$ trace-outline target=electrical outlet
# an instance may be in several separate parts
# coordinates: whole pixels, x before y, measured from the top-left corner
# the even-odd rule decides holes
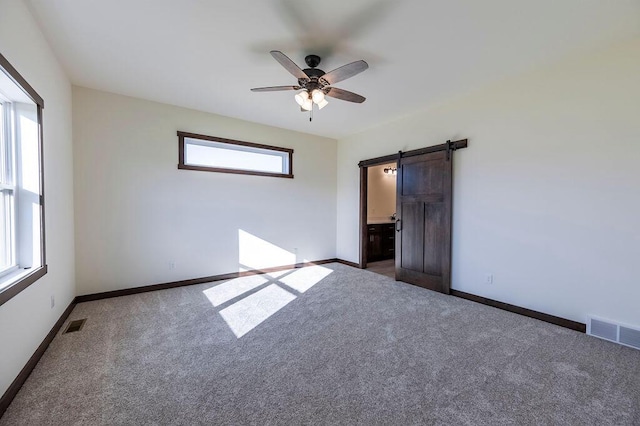
[[[493,284],[493,280],[494,280],[493,274],[487,274],[485,279],[485,283],[488,284]]]
[[[50,299],[50,303],[52,310],[55,306],[55,296],[53,295],[51,295]]]

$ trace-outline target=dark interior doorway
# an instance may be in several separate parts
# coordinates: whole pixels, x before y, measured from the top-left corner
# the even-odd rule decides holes
[[[397,158],[382,157],[379,162],[375,159],[369,160],[367,164],[361,167],[360,180],[360,267],[366,269],[370,263],[374,263],[395,259],[395,200],[397,187],[396,182]],[[391,207],[381,208],[371,205],[371,202],[377,203],[371,196],[371,189],[376,190],[375,179],[381,179],[378,183],[384,182],[387,192],[391,183],[393,194],[392,193]],[[389,172],[388,176],[384,176],[384,169],[393,169],[393,173]],[[391,194],[382,194],[383,197],[389,197]]]

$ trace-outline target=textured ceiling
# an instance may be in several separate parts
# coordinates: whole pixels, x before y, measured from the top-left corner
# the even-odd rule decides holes
[[[312,2],[308,0],[238,1],[172,0],[115,0],[98,2],[82,0],[28,0],[31,9],[69,75],[73,84],[220,114],[274,126],[336,138],[351,134],[513,75],[556,61],[569,54],[598,48],[640,35],[640,0],[482,0],[365,0]],[[302,67],[306,53],[315,53],[324,57],[320,67],[326,71],[361,58],[369,63],[370,69],[335,86],[364,95],[368,101],[360,105],[334,99],[309,122],[307,114],[300,113],[291,92],[252,93],[251,87],[295,84],[295,79],[268,54],[271,49],[281,50]]]

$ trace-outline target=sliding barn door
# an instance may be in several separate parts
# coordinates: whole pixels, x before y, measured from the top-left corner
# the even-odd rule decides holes
[[[452,153],[445,150],[401,158],[397,178],[397,209],[398,221],[396,225],[396,279],[426,288],[448,294],[450,290],[451,262],[451,223],[452,201]]]

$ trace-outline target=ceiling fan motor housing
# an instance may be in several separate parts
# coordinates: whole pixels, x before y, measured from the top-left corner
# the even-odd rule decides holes
[[[310,81],[303,85],[301,81],[298,81],[300,85],[310,90],[318,88],[322,88],[326,83],[318,80],[326,73],[323,70],[315,68],[320,64],[321,58],[317,55],[310,54],[305,57],[305,63],[311,68],[304,69],[303,72],[309,77]]]
[[[310,54],[305,57],[305,62],[310,68],[314,68],[318,66],[321,61],[321,59],[318,55]]]

